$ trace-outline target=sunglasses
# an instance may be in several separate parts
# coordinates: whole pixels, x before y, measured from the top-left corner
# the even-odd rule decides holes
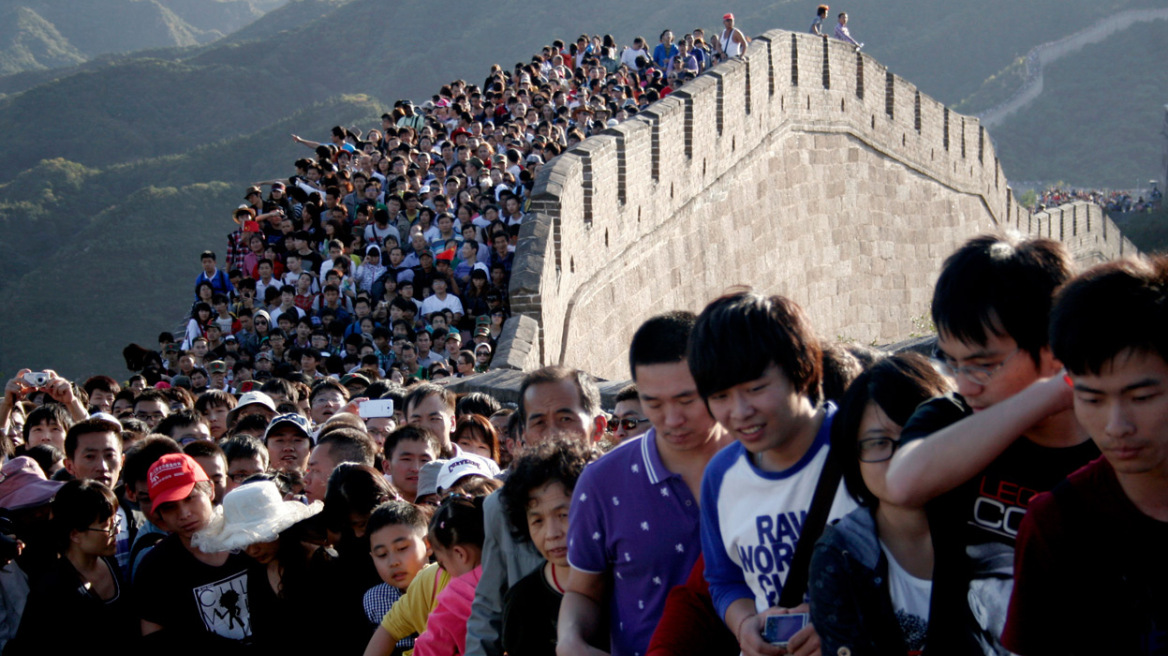
[[[642,423],[649,422],[650,420],[646,418],[639,419],[629,418],[618,419],[617,417],[608,421],[608,431],[613,432],[622,427],[627,431],[635,430]]]

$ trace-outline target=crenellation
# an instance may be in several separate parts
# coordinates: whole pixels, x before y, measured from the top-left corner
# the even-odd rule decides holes
[[[731,284],[748,283],[763,291],[786,294],[801,303],[824,335],[841,335],[864,343],[897,341],[918,330],[911,320],[924,314],[941,260],[958,244],[976,234],[1012,226],[1020,232],[1062,239],[1081,263],[1138,252],[1093,205],[1066,207],[1038,218],[1017,205],[984,127],[975,119],[954,114],[868,56],[832,40],[774,31],[755,39],[744,60],[722,64],[631,119],[588,140],[547,164],[537,177],[530,220],[524,224],[510,290],[514,312],[537,323],[532,346],[513,348],[507,362],[568,363],[602,376],[625,377],[624,347],[636,326],[652,313],[674,308],[697,309]],[[966,162],[976,133],[978,163]],[[826,73],[828,85],[809,80]],[[884,94],[875,86],[884,74]]]

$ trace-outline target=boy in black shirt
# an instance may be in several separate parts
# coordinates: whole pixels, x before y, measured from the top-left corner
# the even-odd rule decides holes
[[[204,553],[191,544],[192,536],[210,524],[213,517],[214,489],[205,472],[193,458],[184,454],[167,454],[153,464],[148,473],[149,493],[156,522],[171,533],[147,554],[135,574],[135,590],[143,634],[148,640],[179,653],[205,652],[206,647],[231,654],[250,642],[251,632],[247,590],[247,557],[238,553]]]
[[[888,492],[898,504],[927,507],[935,535],[938,564],[956,553],[953,569],[938,565],[937,570],[958,571],[958,578],[934,581],[934,593],[948,585],[967,586],[971,611],[984,632],[981,638],[986,648],[997,650],[1013,582],[1013,552],[1016,535],[1031,497],[1050,488],[1099,454],[1077,423],[1071,410],[1071,391],[1049,346],[1046,328],[1055,289],[1070,278],[1070,261],[1062,245],[1044,238],[1017,243],[995,236],[975,237],[947,259],[934,291],[931,314],[938,331],[936,358],[956,382],[958,394],[934,399],[922,405],[904,427],[900,443],[904,445],[894,456],[887,476]]]

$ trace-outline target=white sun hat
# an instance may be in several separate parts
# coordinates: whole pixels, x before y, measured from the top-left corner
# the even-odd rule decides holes
[[[192,539],[192,545],[206,553],[240,550],[257,543],[275,541],[281,532],[301,521],[317,514],[323,510],[323,503],[319,501],[307,505],[299,501],[284,501],[276,485],[269,481],[260,481],[240,486],[226,495],[221,508],[217,508],[214,516],[208,526],[194,535]]]

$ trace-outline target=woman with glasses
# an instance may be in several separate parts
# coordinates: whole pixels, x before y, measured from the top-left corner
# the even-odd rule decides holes
[[[65,483],[52,500],[50,528],[59,556],[55,564],[33,583],[17,635],[7,648],[4,654],[63,653],[84,653],[102,644],[111,652],[133,652],[139,636],[139,622],[129,594],[131,589],[122,579],[114,557],[120,528],[117,498],[108,486],[94,480],[76,480]]]
[[[962,591],[933,586],[938,570],[951,564],[943,545],[935,544],[924,508],[897,506],[887,501],[885,478],[903,426],[920,403],[951,390],[949,382],[923,356],[909,353],[883,359],[856,378],[845,394],[831,430],[832,457],[838,457],[845,486],[861,507],[825,529],[812,555],[809,578],[812,622],[822,641],[822,653],[881,654],[956,654],[981,653],[973,641],[972,620]]]

